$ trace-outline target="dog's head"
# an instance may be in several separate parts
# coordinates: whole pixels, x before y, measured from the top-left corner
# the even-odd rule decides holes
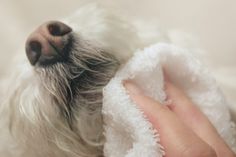
[[[33,154],[49,154],[52,156],[79,156],[97,156],[102,155],[102,148],[104,142],[102,116],[101,112],[102,106],[102,92],[103,88],[114,75],[121,64],[130,57],[136,46],[138,39],[130,25],[103,10],[98,9],[94,6],[81,9],[72,16],[65,19],[63,23],[58,21],[50,21],[43,24],[32,33],[28,38],[26,44],[26,53],[30,64],[27,63],[24,70],[20,70],[16,77],[17,82],[9,99],[10,121],[11,130],[18,138],[22,143],[22,141],[33,150]]]

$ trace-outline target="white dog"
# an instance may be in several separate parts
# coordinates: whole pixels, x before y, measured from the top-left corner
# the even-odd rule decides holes
[[[9,68],[13,74],[11,78],[7,77],[1,81],[0,98],[0,157],[102,157],[105,139],[103,135],[102,102],[102,92],[103,88],[114,75],[119,67],[129,59],[134,51],[155,42],[169,39],[160,35],[160,32],[152,29],[146,34],[136,25],[131,24],[108,12],[94,5],[90,5],[80,9],[74,14],[61,22],[57,21],[50,21],[43,24],[32,33],[28,38],[24,49],[16,59],[20,63]]]
[[[66,19],[64,23],[57,21],[50,21],[45,23],[38,28],[28,38],[26,45],[26,56],[23,50],[17,60],[21,63],[9,69],[13,74],[12,78],[7,77],[1,89],[1,104],[0,157],[94,157],[103,156],[103,146],[104,142],[103,131],[103,124],[101,112],[102,100],[102,90],[109,80],[115,73],[119,66],[127,60],[137,48],[144,46],[135,31],[135,28],[130,24],[107,12],[93,5],[81,9],[73,15]]]

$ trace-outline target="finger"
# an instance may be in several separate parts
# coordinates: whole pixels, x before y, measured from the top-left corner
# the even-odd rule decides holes
[[[175,113],[185,124],[189,127],[202,139],[216,150],[218,156],[220,156],[228,154],[229,157],[230,153],[232,156],[232,152],[224,141],[217,132],[213,125],[211,123],[208,119],[200,110],[196,105],[194,105],[184,92],[183,92],[173,84],[167,79],[165,84],[165,88],[170,104],[168,104],[169,109]]]
[[[195,131],[200,133],[202,130],[202,126],[206,125],[206,127],[211,127],[211,131],[212,130],[216,131],[204,114],[200,111],[198,107],[192,103],[190,99],[187,97],[185,93],[180,90],[180,89],[170,82],[169,81],[165,81],[165,90],[168,98],[167,103],[168,101],[168,108],[172,111],[177,114],[180,119],[184,122],[191,128]]]
[[[132,100],[137,104],[147,117],[149,121],[153,124],[154,128],[157,129],[160,135],[161,143],[164,146],[167,157],[173,157],[171,156],[180,157],[199,157],[199,156],[203,157],[208,156],[206,157],[216,156],[212,148],[198,137],[197,135],[182,123],[176,115],[165,106],[145,95],[139,87],[130,81],[126,81],[124,84]]]

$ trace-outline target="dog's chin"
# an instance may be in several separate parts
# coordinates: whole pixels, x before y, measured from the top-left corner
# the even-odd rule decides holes
[[[104,139],[103,134],[103,123],[101,110],[102,106],[102,89],[114,75],[119,65],[118,59],[101,49],[96,47],[92,42],[82,39],[75,34],[71,36],[71,46],[64,49],[67,54],[66,59],[53,63],[42,65],[37,65],[33,67],[34,74],[33,78],[29,78],[30,83],[24,78],[25,82],[21,82],[21,86],[16,89],[9,100],[11,100],[9,107],[11,107],[10,120],[10,125],[12,133],[16,136],[19,141],[24,143],[27,148],[32,151],[38,152],[39,147],[45,154],[52,154],[52,156],[65,156],[65,154],[70,154],[70,156],[93,156],[102,155]]]

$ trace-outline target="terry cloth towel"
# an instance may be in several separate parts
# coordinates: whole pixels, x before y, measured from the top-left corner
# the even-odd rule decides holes
[[[116,74],[115,76],[104,89],[103,112],[105,127],[104,125],[106,141],[104,148],[105,157],[159,157],[163,156],[164,151],[160,143],[160,139],[158,135],[158,131],[155,131],[150,124],[141,111],[130,98],[122,84],[123,80],[131,79],[139,85],[148,95],[161,102],[164,102],[166,95],[163,89],[164,84],[162,68],[164,68],[171,81],[182,89],[191,99],[207,116],[231,148],[236,152],[236,141],[235,137],[236,130],[233,122],[231,122],[226,100],[217,86],[214,80],[204,66],[190,54],[186,50],[164,43],[160,43],[138,51],[134,55]]]

